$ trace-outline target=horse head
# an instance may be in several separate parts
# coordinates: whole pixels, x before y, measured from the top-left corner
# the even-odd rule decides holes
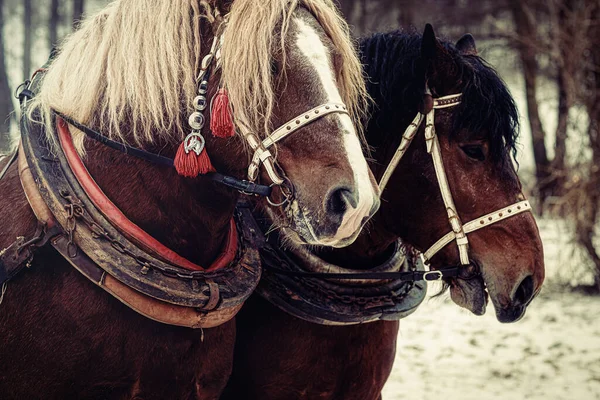
[[[292,242],[342,247],[354,241],[364,224],[379,207],[377,186],[363,156],[360,135],[355,126],[365,105],[366,94],[360,65],[348,37],[347,27],[328,0],[290,1],[272,1],[259,5],[250,1],[234,1],[227,10],[222,36],[222,74],[216,76],[227,90],[232,105],[233,115],[239,133],[249,141],[254,160],[272,159],[274,166],[270,172],[267,163],[259,177],[263,182],[276,183],[270,205],[263,203],[271,217],[280,224]],[[225,155],[219,158],[220,163],[242,160],[236,167],[240,173],[246,168],[247,157],[232,156],[226,148]],[[270,140],[280,136],[284,137],[269,148]]]
[[[370,90],[379,106],[367,130],[369,143],[376,146],[380,177],[405,136],[410,136],[404,155],[388,177],[387,187],[382,193],[382,206],[375,225],[381,224],[390,241],[399,237],[429,255],[432,269],[462,265],[461,275],[446,280],[453,302],[479,315],[485,312],[488,295],[493,302],[499,322],[512,322],[521,318],[532,299],[539,291],[544,278],[543,248],[535,221],[525,200],[512,156],[515,152],[518,123],[518,112],[509,91],[493,69],[479,57],[472,36],[466,35],[454,45],[439,41],[428,24],[423,36],[399,34],[380,35],[363,42],[364,61],[372,81]],[[430,247],[451,231],[450,238],[438,252]],[[439,150],[439,167],[434,166],[436,146]],[[383,62],[374,61],[386,50],[388,55]],[[411,122],[420,129],[403,131]],[[413,119],[420,112],[422,117]]]

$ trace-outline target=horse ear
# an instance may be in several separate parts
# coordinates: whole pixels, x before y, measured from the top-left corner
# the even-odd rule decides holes
[[[458,79],[457,72],[457,66],[452,56],[440,41],[436,37],[435,33],[431,24],[426,24],[422,38],[421,49],[421,55],[425,69],[425,78],[429,88],[437,92],[444,92],[447,86]]]
[[[428,23],[425,28],[422,38],[421,49],[421,56],[427,67],[434,61],[436,55],[436,51],[439,45],[439,43],[435,35],[432,25]]]
[[[455,46],[461,55],[468,55],[477,56],[477,50],[474,38],[471,34],[468,33],[463,36],[457,41]]]

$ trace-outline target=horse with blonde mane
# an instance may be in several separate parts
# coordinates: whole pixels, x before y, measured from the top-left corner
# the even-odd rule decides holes
[[[237,295],[238,303],[229,303],[240,280],[238,274],[257,280],[260,272],[239,260],[252,249],[238,243],[233,214],[241,191],[270,195],[260,201],[297,243],[338,247],[350,244],[379,206],[378,188],[362,154],[360,129],[354,128],[364,110],[367,97],[360,64],[350,41],[347,28],[331,0],[236,0],[232,2],[117,0],[88,20],[64,42],[49,65],[22,94],[25,113],[19,164],[10,166],[0,182],[0,267],[5,268],[0,314],[0,396],[4,399],[43,398],[121,399],[218,398],[231,372],[235,331],[233,317],[251,290]],[[17,272],[7,269],[14,260],[1,254],[23,259]],[[227,306],[214,322],[206,316]],[[59,191],[50,184],[55,181],[63,185]],[[179,299],[188,306],[182,315]]]

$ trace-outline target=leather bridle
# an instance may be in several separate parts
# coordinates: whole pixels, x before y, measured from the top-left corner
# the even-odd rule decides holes
[[[424,132],[427,151],[432,157],[434,167],[443,202],[447,212],[448,220],[452,230],[436,242],[423,253],[424,262],[428,265],[432,257],[451,242],[455,241],[459,251],[461,267],[471,265],[468,247],[469,247],[468,234],[524,212],[531,211],[531,204],[526,200],[518,202],[463,224],[462,220],[458,214],[452,194],[443,162],[441,150],[435,127],[435,110],[453,107],[461,103],[462,94],[455,94],[433,99],[428,88],[425,94],[425,104],[430,104],[429,109],[424,110],[425,114],[419,112],[403,134],[401,142],[382,176],[379,186],[382,193],[402,158],[418,132],[420,126],[425,119],[425,128]],[[439,273],[438,280],[444,277],[441,271],[430,271]]]
[[[333,113],[349,114],[346,104],[334,102],[328,102],[315,107],[294,117],[269,134],[264,140],[260,139],[259,135],[247,129],[243,121],[236,121],[237,126],[254,153],[249,164],[247,177],[250,182],[255,182],[258,177],[261,163],[273,185],[280,186],[289,180],[280,174],[281,168],[276,167],[276,158],[269,149],[276,144],[302,128],[321,118]],[[217,71],[221,66],[221,47],[223,31],[219,35],[215,35],[210,52],[203,58],[198,81],[207,85],[211,64],[214,60]],[[226,16],[222,25],[224,31],[228,25]],[[293,192],[293,188],[288,188],[289,192]],[[285,195],[286,191],[282,191]]]
[[[284,184],[284,178],[280,177],[274,165],[275,160],[269,148],[303,127],[327,115],[334,113],[343,113],[348,114],[346,105],[342,103],[325,103],[301,114],[290,120],[274,131],[264,140],[260,142],[256,135],[250,133],[245,135],[246,140],[254,151],[253,157],[248,169],[248,180],[255,181],[258,176],[258,170],[261,163],[263,164],[268,175],[274,184],[279,185]]]

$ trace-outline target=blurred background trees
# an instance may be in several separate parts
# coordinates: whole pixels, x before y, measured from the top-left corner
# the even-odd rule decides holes
[[[17,128],[17,116],[14,111],[18,109],[16,101],[13,97],[14,91],[19,84],[30,76],[33,71],[44,63],[48,56],[50,49],[57,45],[62,38],[77,26],[77,22],[84,16],[86,0],[38,0],[34,2],[30,0],[0,0],[0,154],[7,151],[10,147],[16,145],[13,139]],[[95,1],[96,8],[108,3],[107,1]]]
[[[397,29],[421,31],[427,21],[433,24],[439,36],[455,41],[467,31],[475,35],[481,55],[497,68],[508,84],[519,105],[522,118],[522,148],[519,156],[520,170],[527,194],[535,199],[538,213],[553,218],[565,218],[571,222],[573,237],[585,253],[596,288],[600,288],[600,258],[596,249],[600,248],[597,237],[600,191],[600,0],[337,0],[342,12],[350,23],[356,36]],[[77,26],[83,15],[94,11],[107,4],[107,0],[14,0],[0,0],[0,153],[11,145],[9,132],[16,133],[16,104],[11,93],[24,78],[45,62],[51,48]]]

